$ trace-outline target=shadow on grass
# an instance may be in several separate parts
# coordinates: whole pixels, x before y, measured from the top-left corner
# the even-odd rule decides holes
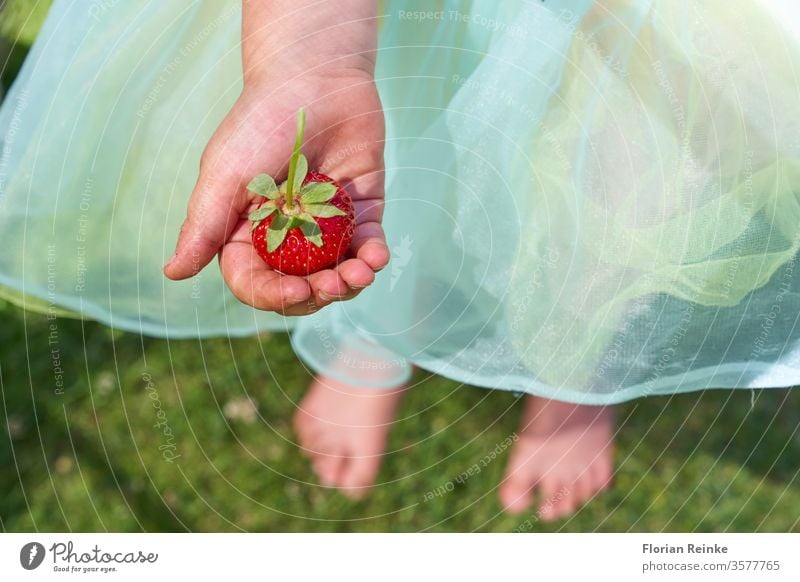
[[[283,531],[510,531],[529,518],[501,515],[495,490],[503,475],[505,454],[481,473],[434,502],[424,503],[423,494],[455,479],[515,430],[519,406],[512,394],[479,390],[418,372],[421,385],[409,395],[391,437],[390,449],[374,494],[361,504],[346,503],[335,493],[317,486],[293,438],[290,419],[309,374],[297,361],[285,336],[169,342],[116,332],[98,324],[62,319],[54,321],[7,306],[0,311],[0,373],[5,429],[0,440],[0,524],[4,530],[146,531]],[[536,524],[536,531],[623,531],[627,529],[733,530],[797,528],[785,507],[800,501],[796,460],[800,394],[790,390],[757,391],[752,407],[749,391],[720,391],[646,399],[621,406],[617,484],[569,521],[553,525]],[[178,442],[181,466],[165,461],[160,449],[165,441],[143,379],[145,372],[154,378],[160,405]],[[230,417],[222,409],[248,395],[259,401],[259,417],[252,421]],[[57,394],[57,366],[63,370],[63,393]]]
[[[30,45],[18,43],[14,45],[4,38],[0,37],[0,84],[6,92],[19,72],[30,49]]]
[[[768,389],[764,390],[714,390],[698,393],[648,399],[626,405],[631,411],[626,431],[646,440],[642,443],[646,450],[655,455],[662,455],[680,460],[702,453],[710,458],[733,463],[748,471],[778,482],[792,482],[798,477],[797,450],[800,439],[798,428],[800,421],[800,393],[793,389]]]

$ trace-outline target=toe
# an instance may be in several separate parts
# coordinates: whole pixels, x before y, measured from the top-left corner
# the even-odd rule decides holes
[[[533,493],[534,479],[525,471],[523,467],[515,464],[512,459],[507,470],[506,476],[500,487],[499,496],[501,504],[506,511],[512,514],[518,514],[526,510],[531,505],[533,498]]]
[[[591,498],[596,491],[594,485],[596,480],[595,479],[592,472],[587,468],[574,482],[571,488],[575,498],[576,505],[582,504]]]
[[[592,493],[593,494],[606,490],[610,487],[613,476],[613,466],[610,458],[594,464],[591,469],[590,474]]]
[[[553,503],[555,520],[565,518],[571,515],[581,506],[576,494],[564,487],[559,490],[562,491],[562,496],[558,498],[559,492],[556,493],[557,497],[556,501]]]
[[[295,413],[293,420],[293,424],[298,441],[301,454],[307,457],[311,457],[314,453],[314,448],[313,444],[315,440],[315,424],[310,416],[301,409]]]
[[[352,499],[360,499],[364,497],[375,482],[380,466],[381,457],[378,455],[368,455],[370,456],[353,457],[349,458],[342,470],[339,485],[343,494]]]
[[[312,462],[313,468],[318,477],[321,484],[327,487],[334,487],[338,486],[341,480],[341,474],[345,459],[335,451],[328,453],[321,453],[315,456]]]
[[[535,469],[535,465],[531,463],[533,452],[537,449],[535,443],[523,437],[513,447],[508,463],[504,479],[499,490],[499,497],[502,507],[511,514],[518,514],[529,508],[533,501],[533,490],[541,475]]]
[[[510,481],[506,481],[500,488],[499,496],[501,504],[506,511],[512,514],[518,514],[523,512],[531,505],[533,496],[532,492],[533,486],[519,479],[515,479]]]
[[[303,455],[308,455],[309,436],[309,426],[305,419],[305,415],[299,412],[293,417],[293,424],[300,450]]]
[[[540,487],[541,499],[537,512],[538,516],[544,521],[555,521],[573,512],[575,508],[575,492],[557,476],[548,476],[543,479]]]

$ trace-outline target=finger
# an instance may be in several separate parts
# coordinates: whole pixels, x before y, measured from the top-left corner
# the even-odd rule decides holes
[[[337,271],[332,269],[327,269],[311,274],[308,278],[309,283],[313,291],[317,305],[321,307],[340,298],[348,292],[349,288],[346,282],[342,279]]]
[[[372,284],[375,278],[375,272],[367,263],[360,259],[349,259],[339,264],[336,269],[340,277],[345,283],[350,291],[356,294],[371,284]]]
[[[285,309],[280,313],[285,316],[304,316],[312,314],[320,310],[322,308],[317,305],[312,294],[312,298],[305,302],[296,304]]]
[[[373,271],[377,272],[383,268],[388,264],[390,258],[390,254],[383,229],[379,222],[365,222],[357,225],[355,231],[351,244],[351,253],[370,267]]]
[[[300,277],[283,275],[270,269],[258,255],[253,246],[245,242],[232,242],[225,246],[220,255],[220,265],[223,277],[234,295],[242,302],[261,310],[285,313],[287,309],[309,301],[312,291],[306,280]]]
[[[291,148],[290,136],[294,127],[294,115],[276,115],[268,131],[263,131],[264,123],[258,120],[272,107],[260,99],[238,105],[223,123],[204,152],[198,180],[190,198],[187,216],[180,233],[175,253],[164,268],[165,275],[172,279],[182,279],[193,276],[209,263],[220,249],[238,223],[241,214],[251,203],[253,196],[245,187],[251,177],[262,172],[274,175],[284,166]]]
[[[249,203],[249,198],[241,181],[243,176],[231,167],[214,161],[204,161],[202,165],[200,175],[189,202],[187,217],[180,231],[175,253],[163,269],[167,277],[174,280],[184,279],[195,275],[211,261],[225,242],[239,220],[240,215]]]

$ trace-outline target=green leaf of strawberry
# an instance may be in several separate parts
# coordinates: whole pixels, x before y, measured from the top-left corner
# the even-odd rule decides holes
[[[254,193],[272,200],[276,200],[279,196],[279,191],[273,178],[267,174],[259,174],[248,184],[247,189]]]
[[[300,221],[300,227],[303,234],[311,243],[318,247],[322,247],[323,244],[322,233],[321,229],[314,217],[307,213],[304,213],[298,217]]]
[[[255,222],[262,221],[273,213],[277,211],[277,208],[274,202],[268,202],[249,214],[249,220]]]
[[[251,227],[251,232],[260,225],[262,221],[277,211],[277,207],[274,201],[271,200],[266,202],[256,210],[249,214],[248,219],[254,223]]]
[[[268,229],[267,237],[268,249],[269,252],[274,252],[282,243],[289,229],[290,218],[283,214],[278,213],[272,221]]]
[[[313,182],[307,184],[301,188],[299,192],[301,201],[305,207],[310,204],[322,203],[331,200],[336,193],[337,189],[331,182]]]
[[[306,204],[304,207],[305,211],[317,218],[329,218],[337,216],[345,216],[347,213],[335,206],[330,204]]]

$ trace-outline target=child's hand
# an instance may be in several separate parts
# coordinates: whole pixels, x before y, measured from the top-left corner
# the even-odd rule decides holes
[[[245,74],[245,90],[212,139],[203,155],[199,179],[189,203],[188,216],[181,230],[175,255],[165,267],[165,274],[173,280],[194,276],[219,252],[223,278],[238,299],[257,308],[292,315],[308,314],[336,300],[353,298],[374,280],[375,273],[386,265],[390,257],[382,228],[384,123],[381,107],[368,58],[330,60],[331,65],[310,61],[296,67],[270,66],[268,74]],[[283,275],[270,269],[258,256],[251,241],[248,213],[257,207],[256,196],[244,188],[255,175],[262,173],[284,178],[294,139],[296,112],[301,106],[307,111],[305,154],[310,168],[321,171],[342,183],[354,202],[357,223],[348,258],[333,268],[304,277]]]

